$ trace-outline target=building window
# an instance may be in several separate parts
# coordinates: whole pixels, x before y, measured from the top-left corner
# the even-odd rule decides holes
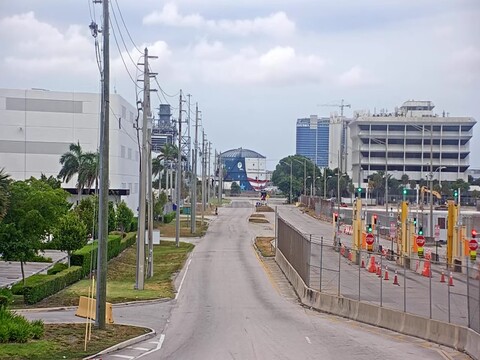
[[[135,194],[138,193],[138,183],[135,183],[134,186],[134,192]]]
[[[405,126],[403,125],[389,125],[389,131],[399,131],[404,132],[405,130]]]
[[[371,125],[371,130],[374,131],[387,131],[387,125]]]
[[[459,132],[460,129],[459,126],[448,125],[444,125],[443,128],[444,131],[449,132]]]
[[[126,187],[126,183],[121,183],[121,187],[122,189],[126,189],[127,185]]]
[[[456,145],[454,146],[458,145],[458,140],[456,139],[443,139],[442,141],[442,145]]]
[[[139,158],[139,153],[137,150],[135,153],[135,161],[138,162]]]
[[[121,153],[120,157],[123,158],[125,158],[125,146],[121,145]]]
[[[122,105],[121,108],[121,115],[122,113],[121,117],[125,119],[126,119],[127,116],[126,115],[127,111],[125,106]]]
[[[128,148],[128,159],[132,159],[132,149],[130,148]]]
[[[404,139],[388,139],[388,144],[390,144],[403,145],[404,143]],[[408,143],[408,138],[407,140],[407,145]]]

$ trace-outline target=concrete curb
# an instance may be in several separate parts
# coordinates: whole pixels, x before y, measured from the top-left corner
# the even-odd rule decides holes
[[[87,360],[94,359],[102,355],[103,355],[116,351],[123,349],[127,347],[152,338],[157,335],[155,330],[151,328],[145,327],[146,328],[150,330],[150,332],[122,342],[118,344],[114,345],[95,354],[84,358],[83,360]],[[128,325],[126,324],[121,324],[124,325]]]
[[[48,312],[61,311],[76,310],[78,306],[67,306],[63,307],[56,307],[36,308],[16,309],[9,309],[11,310],[19,313],[24,312],[26,313],[31,312]]]
[[[297,272],[286,259],[281,251],[277,248],[275,259],[280,268],[292,285],[299,298],[301,303],[308,307],[324,312],[344,317],[353,320],[394,331],[443,345],[465,352],[475,360],[480,360],[480,334],[466,327],[426,318],[421,316],[386,308],[339,296],[322,293],[307,286]]]

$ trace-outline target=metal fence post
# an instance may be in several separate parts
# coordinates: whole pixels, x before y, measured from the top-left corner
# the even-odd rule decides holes
[[[451,321],[451,308],[450,291],[449,278],[447,283],[448,295],[448,323],[452,322]],[[467,307],[467,317],[468,315],[468,305]],[[449,277],[452,274],[448,274]]]
[[[404,312],[406,312],[407,305],[406,300],[407,302],[406,290],[407,292],[406,281],[406,258],[404,255],[403,262],[403,272],[404,282],[403,280],[404,286]]]
[[[361,255],[362,257],[361,251],[361,247],[359,250],[359,256],[358,261],[359,259],[358,266],[358,301],[362,300],[361,299],[361,264]]]
[[[381,253],[380,256],[380,307],[384,306],[383,305],[383,284],[382,280],[383,262],[383,253]]]
[[[469,273],[468,258],[466,258],[466,265],[467,283],[467,314],[468,328],[472,327],[471,326],[470,315],[470,288]]]
[[[431,258],[428,261],[430,262],[429,273],[429,318],[432,319],[432,279]]]
[[[323,259],[323,236],[321,236],[321,242],[320,257],[320,261],[319,278],[320,278],[319,283],[319,290],[321,293],[322,289],[322,277]]]
[[[339,247],[338,268],[338,279],[337,292],[337,296],[340,296],[341,277],[341,251]]]

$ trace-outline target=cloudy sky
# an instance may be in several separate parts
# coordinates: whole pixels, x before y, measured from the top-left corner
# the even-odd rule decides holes
[[[480,0],[299,0],[284,2],[269,0],[220,1],[180,0],[176,1],[142,0],[110,0],[120,28],[115,31],[126,66],[134,79],[139,75],[133,64],[140,56],[129,36],[141,51],[147,45],[150,54],[158,56],[151,64],[165,93],[175,95],[181,89],[200,105],[205,132],[215,148],[221,150],[239,147],[251,148],[267,156],[267,168],[273,168],[279,159],[295,152],[295,120],[314,114],[325,116],[339,109],[320,105],[338,103],[342,98],[353,106],[345,114],[360,109],[393,109],[407,99],[432,100],[439,114],[444,110],[452,115],[480,117]],[[95,92],[99,90],[99,76],[95,59],[94,42],[88,27],[92,19],[101,24],[101,5],[87,0],[39,0],[3,1],[0,8],[0,88],[45,88],[50,90]],[[126,70],[112,35],[111,48],[111,81],[117,92],[134,104],[136,89]],[[476,126],[470,161],[474,167],[480,167],[480,124]],[[179,98],[166,95],[167,101],[177,108]],[[158,106],[160,100],[154,96],[153,105]],[[129,32],[123,27],[121,14]],[[120,31],[126,45],[121,42]]]

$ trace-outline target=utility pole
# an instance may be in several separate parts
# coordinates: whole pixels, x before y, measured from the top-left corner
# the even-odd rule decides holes
[[[151,278],[153,275],[153,215],[154,201],[152,183],[152,136],[152,129],[148,127],[148,134],[147,132],[148,140],[147,146],[148,160],[148,172],[147,176],[148,200],[148,259],[147,274],[147,278]]]
[[[219,152],[219,158],[218,162],[219,172],[218,191],[219,203],[220,207],[222,204],[223,184],[223,173],[222,154],[220,150]]]
[[[202,170],[201,168],[202,174],[202,182],[201,180],[202,186],[202,225],[204,220],[205,204],[206,197],[205,190],[205,134],[203,128],[202,131]]]
[[[214,198],[216,197],[215,184],[215,177],[217,166],[217,152],[215,148],[214,150],[214,156],[213,161],[214,159],[213,168],[213,172],[211,181],[212,191],[212,198]]]
[[[199,116],[198,103],[196,103],[195,124],[195,136],[194,140],[193,159],[193,164],[192,171],[193,175],[192,178],[193,178],[191,208],[191,215],[193,220],[191,226],[191,232],[192,234],[196,232],[196,216],[197,194],[197,172],[198,150],[198,128]]]
[[[207,178],[208,176],[207,185],[207,190],[208,188],[207,195],[207,202],[210,203],[211,197],[211,156],[212,144],[209,140],[208,145],[208,153],[207,162],[208,160],[207,169]]]
[[[148,151],[148,120],[151,115],[150,108],[150,78],[148,62],[148,49],[145,47],[144,60],[144,80],[144,95],[142,107],[143,114],[142,129],[141,163],[140,167],[139,194],[139,200],[137,244],[137,256],[136,279],[135,290],[144,290],[145,272],[145,243],[146,221],[146,205],[147,183],[148,162],[149,158]]]
[[[97,264],[96,308],[96,318],[95,325],[100,329],[104,329],[106,324],[106,300],[107,264],[108,215],[109,172],[109,91],[110,71],[109,48],[109,4],[108,0],[103,0],[103,24],[102,28],[103,38],[103,70],[102,75],[103,79],[102,88],[101,120],[100,131],[100,158],[99,162],[100,172],[99,203],[99,211],[98,215],[99,229],[99,234]]]
[[[182,96],[182,92],[180,89],[179,104],[178,132],[178,151],[177,164],[176,187],[176,236],[175,238],[176,246],[179,247],[180,229],[180,208],[182,176],[182,150],[181,152],[182,144],[182,107],[183,103]]]

